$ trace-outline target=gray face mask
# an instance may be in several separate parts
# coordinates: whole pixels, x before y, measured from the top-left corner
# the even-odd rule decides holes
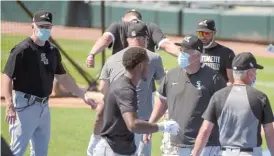
[[[207,49],[213,47],[215,42],[215,34],[214,34],[212,39],[211,42],[210,42],[206,45],[203,46],[204,49]]]

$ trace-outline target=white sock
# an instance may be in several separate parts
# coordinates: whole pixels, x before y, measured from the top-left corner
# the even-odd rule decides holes
[[[92,134],[90,138],[89,144],[87,150],[87,155],[89,156],[93,156],[93,153],[95,148],[97,144],[101,139],[100,135],[98,135]]]

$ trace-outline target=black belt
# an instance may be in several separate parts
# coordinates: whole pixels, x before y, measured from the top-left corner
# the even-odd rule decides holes
[[[241,152],[253,152],[253,148],[227,148],[223,147],[220,149],[224,151],[228,149],[230,150],[237,149],[241,150],[239,151]]]
[[[35,102],[42,103],[42,104],[48,101],[49,98],[47,97],[44,98],[36,97],[34,99]],[[28,94],[25,94],[24,97],[25,98],[29,100],[30,100],[30,99],[32,95]]]

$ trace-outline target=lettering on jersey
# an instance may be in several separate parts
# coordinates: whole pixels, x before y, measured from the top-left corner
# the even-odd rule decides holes
[[[202,56],[201,59],[201,61],[211,68],[218,71],[220,68],[220,56]]]

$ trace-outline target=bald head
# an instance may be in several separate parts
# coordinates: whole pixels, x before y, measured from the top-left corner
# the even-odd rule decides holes
[[[125,14],[122,18],[123,21],[125,22],[129,22],[133,20],[142,20],[141,14],[134,10],[130,10],[132,11],[129,11],[126,13]]]

